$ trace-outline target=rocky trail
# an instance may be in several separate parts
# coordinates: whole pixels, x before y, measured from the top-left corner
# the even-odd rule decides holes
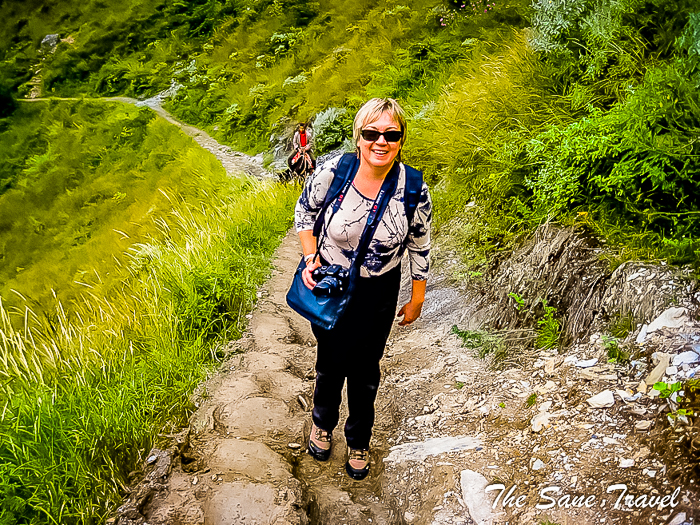
[[[700,326],[695,320],[697,290],[673,270],[627,264],[608,277],[605,291],[624,300],[626,287],[640,287],[662,300],[667,285],[680,304],[669,312],[662,301],[637,301],[638,307],[656,312],[656,320],[628,335],[652,356],[624,365],[608,362],[596,317],[587,329],[591,334],[560,355],[556,350],[531,351],[518,346],[528,331],[501,328],[502,344],[517,350],[505,362],[474,355],[488,346],[489,336],[468,346],[451,328],[475,329],[494,316],[488,293],[461,290],[439,275],[430,280],[423,316],[409,328],[394,327],[385,355],[372,446],[372,471],[366,481],[354,482],[344,473],[345,451],[341,424],[334,434],[333,456],[321,464],[305,453],[313,388],[315,342],[307,322],[285,306],[285,295],[300,256],[296,235],[290,232],[277,252],[273,276],[258,293],[259,301],[244,339],[230,344],[224,367],[201,388],[197,398],[198,408],[188,429],[171,438],[170,447],[151,451],[145,465],[143,481],[134,488],[116,518],[119,524],[260,524],[583,524],[612,523],[689,524],[700,515],[695,478],[674,479],[662,455],[647,438],[664,416],[665,402],[642,384],[653,369],[668,381],[700,369]],[[522,251],[513,255],[514,264],[502,266],[492,280],[512,278],[527,258]],[[528,275],[537,276],[537,268],[552,263],[538,254]],[[543,234],[550,246],[556,246],[562,232],[552,230]],[[500,304],[496,310],[513,309],[512,305]],[[405,275],[403,294],[410,283]]]

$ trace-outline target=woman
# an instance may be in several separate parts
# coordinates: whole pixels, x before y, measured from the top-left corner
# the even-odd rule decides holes
[[[374,418],[374,404],[380,380],[380,362],[396,311],[401,276],[400,263],[405,249],[409,251],[412,279],[412,298],[396,315],[404,317],[398,325],[407,326],[419,317],[423,305],[429,266],[431,203],[427,186],[423,182],[418,203],[409,226],[404,201],[407,169],[400,162],[400,152],[406,138],[406,123],[403,111],[394,99],[371,99],[359,110],[354,121],[353,134],[360,163],[351,186],[334,216],[331,205],[326,209],[319,248],[320,258],[315,257],[317,249],[313,226],[332,180],[339,157],[321,166],[308,180],[295,209],[295,220],[307,265],[301,276],[305,284],[311,290],[316,284],[311,274],[320,265],[335,264],[348,268],[369,214],[386,177],[397,177],[397,185],[371,241],[349,304],[334,328],[329,331],[312,324],[312,330],[318,342],[312,430],[308,446],[309,454],[324,462],[330,455],[332,432],[338,422],[342,388],[347,377],[349,415],[344,428],[349,454],[345,469],[353,479],[364,479],[370,469],[369,446]]]

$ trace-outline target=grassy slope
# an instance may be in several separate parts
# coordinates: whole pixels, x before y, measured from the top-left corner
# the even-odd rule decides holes
[[[162,192],[179,192],[189,201],[200,199],[207,193],[215,193],[225,182],[226,175],[216,161],[176,128],[155,117],[152,111],[114,103],[23,103],[7,130],[0,135],[0,148],[10,153],[0,160],[6,188],[0,195],[0,293],[6,304],[18,302],[10,290],[18,290],[36,306],[50,304],[52,288],[60,301],[69,302],[89,286],[95,292],[102,292],[121,277],[119,269],[124,259],[122,253],[135,242],[142,242],[155,232],[154,219],[164,214],[172,207]]]

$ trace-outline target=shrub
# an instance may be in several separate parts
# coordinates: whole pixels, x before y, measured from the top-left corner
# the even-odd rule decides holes
[[[313,121],[314,139],[316,154],[321,155],[340,147],[346,139],[352,136],[352,129],[347,127],[346,109],[342,108],[331,107],[317,114]]]

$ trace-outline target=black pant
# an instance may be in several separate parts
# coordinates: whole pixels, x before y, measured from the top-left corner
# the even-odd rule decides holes
[[[312,418],[318,428],[331,432],[338,424],[342,390],[346,377],[349,415],[345,425],[345,435],[348,446],[354,449],[368,449],[374,421],[374,405],[380,380],[380,362],[395,316],[401,277],[400,266],[378,277],[359,278],[351,299],[344,314],[332,330],[326,330],[312,324],[312,330],[318,342],[316,369],[316,381]]]

